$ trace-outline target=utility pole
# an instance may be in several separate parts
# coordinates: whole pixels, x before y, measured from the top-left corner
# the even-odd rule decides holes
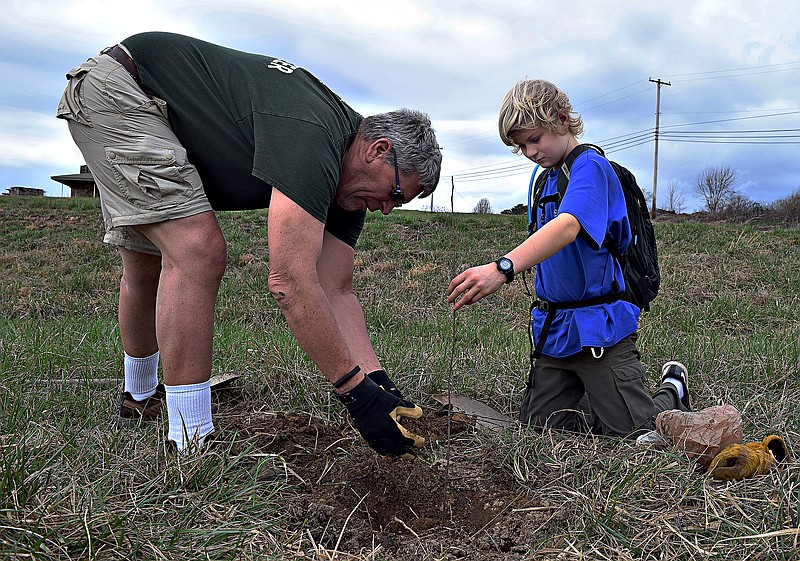
[[[657,92],[655,130],[655,134],[654,138],[655,142],[654,163],[652,201],[651,218],[655,218],[656,216],[657,177],[658,167],[658,150],[659,128],[660,104],[660,90],[662,85],[671,86],[671,83],[663,81],[659,79],[654,79],[650,78],[649,81],[657,84]]]

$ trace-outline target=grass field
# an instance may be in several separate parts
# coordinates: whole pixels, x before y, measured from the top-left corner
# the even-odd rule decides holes
[[[629,442],[550,432],[535,434],[517,427],[495,434],[460,425],[448,439],[431,395],[448,389],[467,394],[515,417],[529,368],[528,297],[519,281],[453,317],[443,295],[450,278],[467,266],[488,262],[522,241],[526,231],[524,217],[407,212],[369,216],[357,250],[356,283],[374,345],[387,371],[411,398],[427,409],[429,443],[413,463],[378,458],[360,441],[324,380],[298,346],[267,289],[268,256],[265,211],[220,215],[228,246],[228,267],[217,303],[214,372],[240,371],[244,376],[215,398],[217,424],[224,428],[228,444],[225,451],[181,462],[163,454],[164,425],[119,432],[110,426],[123,364],[115,312],[120,263],[115,251],[103,245],[99,205],[94,200],[2,197],[0,201],[0,558],[23,559],[560,559],[800,559],[800,470],[794,462],[768,475],[727,484],[708,479],[678,450],[646,450]],[[727,403],[741,411],[746,440],[760,440],[771,432],[784,437],[793,452],[800,441],[800,228],[659,220],[656,225],[663,279],[660,295],[641,320],[639,345],[653,390],[663,361],[679,359],[690,369],[694,409]]]

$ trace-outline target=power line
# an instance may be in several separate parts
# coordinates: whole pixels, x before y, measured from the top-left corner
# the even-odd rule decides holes
[[[780,66],[800,65],[800,61],[792,61],[794,62],[779,63],[775,64],[736,68],[727,70],[711,71],[673,75],[669,76],[674,81],[682,82],[720,78],[737,77],[749,75],[755,75],[800,70],[800,67],[792,68],[785,68],[753,72],[740,72],[747,70],[756,70],[764,68],[772,68]],[[698,78],[693,78],[679,79],[688,76],[695,76]],[[728,74],[733,72],[737,74]]]
[[[665,125],[664,128],[671,128],[689,126],[693,126],[701,124],[708,124],[738,121],[749,120],[781,116],[800,114],[800,111],[790,111],[788,112],[776,113],[746,117],[739,117],[735,118],[704,121],[685,123],[681,123],[670,125]]]
[[[642,79],[637,81],[617,89],[611,91],[601,95],[591,98],[587,100],[584,100],[575,104],[576,107],[583,105],[591,101],[602,98],[617,92],[621,91],[645,81],[646,80]]]
[[[800,133],[800,129],[794,128],[780,129],[711,130],[691,131],[661,131],[660,136],[665,142],[674,143],[741,144],[795,144],[800,142],[792,139],[800,138],[800,135],[778,133]],[[533,164],[526,160],[522,162],[498,162],[461,170],[447,177],[454,177],[460,181],[471,182],[498,179],[530,173]],[[652,129],[643,129],[627,135],[621,135],[596,141],[608,154],[619,152],[651,143],[654,139]],[[718,120],[693,123],[683,123],[672,127],[724,122],[731,120]]]
[[[711,134],[718,134],[722,135],[729,134],[757,134],[772,133],[795,132],[800,132],[799,128],[795,128],[791,129],[769,129],[755,130],[749,129],[717,130],[691,131],[671,131],[664,134],[677,135]]]
[[[796,107],[792,108],[780,108],[758,109],[737,110],[721,111],[707,111],[685,112],[679,112],[671,111],[669,115],[684,115],[707,114],[722,114],[745,113],[751,113],[773,111],[800,111],[800,107]]]
[[[796,141],[751,141],[717,140],[708,139],[702,140],[695,140],[685,139],[681,140],[669,139],[669,142],[686,143],[718,144],[728,144],[751,145],[761,144],[764,145],[783,145],[800,144],[800,140]]]
[[[608,102],[581,110],[581,113],[586,113],[593,110],[624,100],[649,91],[649,89],[643,89],[626,96],[612,100]]]
[[[668,77],[677,78],[687,76],[691,76],[722,73],[729,72],[737,72],[743,70],[754,69],[769,68],[773,67],[800,64],[800,60],[796,61],[790,61],[781,63],[777,63],[735,68],[726,70],[712,71],[708,71],[693,73],[677,74],[668,76]]]
[[[737,131],[726,130],[676,131],[677,128],[787,116],[800,114],[800,108],[784,108],[702,112],[669,113],[668,115],[759,113],[770,111],[770,113],[738,117],[662,125],[660,134],[652,128],[643,129],[597,141],[607,153],[619,152],[654,142],[657,134],[666,142],[675,143],[739,144],[796,144],[798,136],[778,133],[798,132],[798,129],[772,129]],[[533,164],[526,160],[522,163],[512,162],[499,162],[462,170],[446,177],[464,182],[486,181],[530,173]],[[683,82],[752,75],[799,70],[800,61],[789,62],[724,70],[672,75],[672,79]],[[456,139],[451,145],[461,145],[479,141],[491,137],[496,133],[480,133]],[[601,95],[580,102],[577,107],[628,89],[644,81],[639,80]],[[645,93],[650,89],[638,91],[580,111],[584,113]]]
[[[603,144],[603,148],[605,152],[610,153],[616,152],[643,145],[653,142],[652,136],[647,138],[642,138],[638,140],[631,140],[630,142],[613,145],[609,145]]]

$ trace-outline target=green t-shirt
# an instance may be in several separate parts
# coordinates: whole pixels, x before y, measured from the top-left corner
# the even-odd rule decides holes
[[[199,172],[212,207],[217,210],[242,210],[268,207],[272,185],[326,225],[326,229],[353,246],[363,225],[365,212],[345,212],[334,202],[343,156],[353,139],[362,117],[309,72],[290,63],[273,57],[238,51],[182,35],[148,31],[123,40],[137,67],[145,92],[167,101],[170,125]]]

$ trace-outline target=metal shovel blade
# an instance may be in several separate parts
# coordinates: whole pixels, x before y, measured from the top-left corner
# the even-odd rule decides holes
[[[514,422],[511,418],[488,405],[484,403],[461,394],[453,393],[449,394],[433,394],[433,399],[443,405],[450,404],[455,411],[461,412],[474,417],[476,421],[476,425],[482,428],[497,431],[512,425]]]
[[[218,390],[224,388],[238,378],[242,376],[243,372],[223,372],[225,373],[216,374],[210,378],[210,385],[212,390]]]

